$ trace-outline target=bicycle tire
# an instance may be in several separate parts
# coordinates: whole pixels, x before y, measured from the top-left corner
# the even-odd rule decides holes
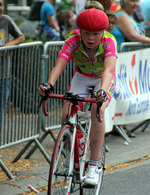
[[[100,156],[98,162],[99,160],[98,164],[99,174],[99,178],[98,185],[97,185],[93,187],[91,185],[91,189],[90,187],[86,188],[84,188],[84,195],[100,195],[100,193],[102,185],[103,178],[105,167],[105,139],[104,137],[103,143],[101,149]],[[85,171],[86,173],[86,168]]]
[[[49,173],[48,188],[48,195],[55,194],[67,194],[68,190],[68,186],[69,182],[72,182],[72,177],[69,177],[68,173],[69,171],[69,162],[70,156],[71,140],[70,136],[71,128],[69,125],[65,125],[60,131],[57,138],[53,152],[51,161]]]

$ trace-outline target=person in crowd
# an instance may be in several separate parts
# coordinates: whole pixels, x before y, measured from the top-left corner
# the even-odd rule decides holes
[[[119,4],[114,1],[116,0],[113,0],[113,2],[109,9],[114,12],[116,12],[120,9],[120,5]]]
[[[54,22],[54,8],[53,3],[54,5],[55,0],[47,0],[42,4],[40,12],[41,22],[43,26],[43,30],[44,36],[45,36],[47,41],[54,40],[59,41],[60,39],[60,29],[58,25]]]
[[[107,32],[111,33],[113,30],[115,26],[117,21],[117,17],[115,13],[114,12],[110,10],[106,10],[105,12],[108,17],[109,21],[109,24],[106,30]]]
[[[149,37],[150,37],[150,0],[143,0],[140,2],[140,6],[144,16],[144,21],[141,23],[143,28],[145,29],[145,35]]]
[[[113,4],[113,0],[96,0],[103,5],[104,9],[104,11],[109,10],[112,4]]]
[[[75,7],[75,14],[78,15],[80,15],[78,14],[82,12],[80,11],[83,11],[85,7],[85,5],[87,1],[88,0],[81,0],[83,1],[79,0],[76,0]]]
[[[100,151],[105,132],[105,123],[104,116],[105,110],[109,103],[114,93],[116,80],[115,67],[117,59],[116,45],[116,41],[113,35],[104,30],[108,27],[108,18],[106,14],[102,11],[94,8],[83,10],[78,16],[77,19],[77,25],[79,29],[74,30],[68,35],[56,61],[56,63],[50,74],[48,81],[49,86],[45,89],[42,84],[38,89],[38,93],[41,97],[45,96],[45,91],[53,87],[56,81],[60,75],[66,67],[68,62],[72,59],[75,64],[75,71],[69,90],[74,94],[78,94],[83,97],[86,97],[86,93],[88,96],[88,87],[92,85],[95,89],[94,95],[98,102],[103,102],[101,109],[100,107],[101,119],[98,120],[96,116],[97,105],[92,103],[91,110],[91,114],[92,120],[90,141],[91,141],[90,147],[91,151],[91,155],[86,176],[84,182],[86,184],[92,185],[96,185],[98,181],[98,173],[97,168]],[[68,113],[69,102],[65,102],[63,110],[62,119],[62,125],[67,120],[66,116]],[[80,101],[79,108],[82,109],[83,105]]]
[[[65,38],[69,33],[72,29],[73,23],[74,25],[75,17],[74,11],[76,0],[61,0],[60,5],[59,12],[58,12],[56,17],[58,21],[59,25],[60,26],[64,25],[64,29],[61,29],[63,38]]]
[[[136,10],[133,14],[134,15],[132,15],[134,19],[137,23],[142,23],[140,22],[144,21],[144,15],[140,6],[139,4]]]
[[[85,5],[85,8],[83,9],[86,9],[84,10],[93,8],[98,9],[104,11],[104,8],[102,4],[97,1],[88,1]]]
[[[145,34],[143,29],[140,24],[135,21],[132,16],[132,15],[136,10],[139,4],[139,0],[120,0],[121,9],[116,13],[117,17],[117,24],[112,32],[111,32],[115,37],[117,41],[117,50],[119,53],[119,50],[121,43],[126,42],[139,42],[150,43],[150,39],[147,37],[145,37]]]
[[[80,5],[77,7],[81,7],[77,9],[79,10],[76,12],[77,15],[82,11],[86,8],[85,7],[86,3],[91,3],[95,2],[95,1],[100,3],[103,7],[104,10],[109,10],[114,1],[112,0],[98,0],[90,1],[82,0],[82,2],[81,4],[81,0],[76,0],[76,4]]]
[[[4,1],[2,0],[0,0],[0,46],[3,47],[17,45],[23,42],[24,42],[25,38],[23,34],[13,20],[7,15],[3,14],[4,10]],[[10,60],[6,59],[7,57],[7,53],[3,52],[1,52],[0,63],[0,132],[1,134],[2,122],[2,115],[5,111],[6,106],[6,102],[9,96],[10,81],[11,69],[11,64]],[[12,37],[12,39],[10,39],[10,34]]]

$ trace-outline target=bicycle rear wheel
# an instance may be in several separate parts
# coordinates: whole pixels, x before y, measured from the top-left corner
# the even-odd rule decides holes
[[[103,143],[101,149],[99,160],[98,168],[99,172],[99,178],[98,185],[95,186],[90,188],[89,187],[87,188],[84,187],[84,195],[99,195],[101,190],[103,178],[105,167],[105,140],[104,138]],[[86,169],[85,170],[86,172]]]
[[[70,181],[71,183],[72,177],[69,177],[68,172],[69,174],[69,167],[70,161],[69,163],[70,157],[71,143],[71,139],[70,135],[71,131],[71,127],[69,125],[65,125],[60,131],[57,138],[53,152],[50,168],[49,174],[48,189],[48,195],[55,194],[67,194],[68,190],[68,185]]]

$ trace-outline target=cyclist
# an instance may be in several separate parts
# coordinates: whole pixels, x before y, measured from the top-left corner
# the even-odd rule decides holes
[[[92,122],[90,140],[91,140],[90,144],[91,154],[87,173],[85,177],[84,184],[95,185],[98,183],[98,170],[97,168],[99,155],[101,147],[105,132],[105,125],[104,114],[105,110],[113,95],[115,88],[116,75],[115,74],[115,67],[117,58],[116,47],[116,43],[115,39],[112,35],[105,31],[108,25],[108,17],[103,11],[93,8],[84,11],[79,14],[77,18],[77,22],[78,30],[74,30],[68,35],[56,61],[56,63],[50,74],[48,81],[49,85],[46,89],[53,88],[54,85],[61,73],[67,65],[67,64],[71,59],[75,64],[75,72],[70,85],[69,90],[75,94],[88,94],[88,86],[94,86],[95,91],[94,94],[98,102],[104,102],[100,110],[101,114],[101,120],[97,120],[96,115],[97,105],[93,104],[91,108],[91,114]],[[65,102],[63,109],[62,118],[62,122],[67,121],[66,117],[68,110],[69,102]],[[38,89],[38,94],[41,96],[45,96],[45,89],[42,84]],[[83,105],[80,101],[79,106],[82,110]],[[82,95],[80,96],[84,97],[87,95]]]

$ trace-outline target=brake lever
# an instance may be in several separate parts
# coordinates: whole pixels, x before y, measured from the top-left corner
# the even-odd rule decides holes
[[[102,102],[98,102],[97,105],[97,111],[96,116],[99,122],[103,121],[102,120],[100,116],[100,107],[101,107],[103,103]]]
[[[97,112],[96,116],[98,119],[99,115],[99,110],[102,105],[102,102],[98,102],[97,105]]]
[[[45,91],[45,96],[42,97],[38,106],[38,110],[41,106],[43,101],[48,99],[49,94],[54,91],[54,87],[49,83],[42,83],[43,86],[46,90],[47,86],[48,86],[52,87],[50,88],[49,89]]]
[[[43,101],[48,99],[49,94],[52,92],[51,88],[45,91],[45,96],[42,97],[39,104],[38,109],[41,107]]]

